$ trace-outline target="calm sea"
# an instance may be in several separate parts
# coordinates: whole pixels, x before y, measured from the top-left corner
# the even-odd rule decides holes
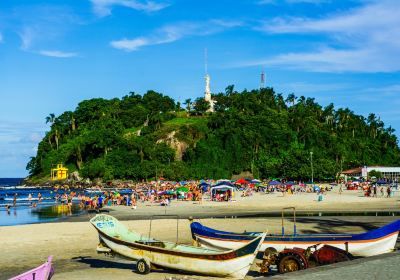
[[[56,194],[62,194],[65,192],[60,189],[57,193],[51,189],[44,189],[21,186],[23,178],[0,178],[0,226],[7,226],[12,225],[36,223],[53,221],[66,216],[79,214],[81,211],[77,205],[74,206],[71,212],[58,202],[55,201]],[[12,207],[7,209],[6,205],[13,206],[14,195],[16,195],[16,207]],[[39,192],[42,196],[42,201],[38,204],[38,196]],[[32,207],[32,203],[37,203],[37,207]],[[30,202],[28,199],[30,194],[32,198]]]
[[[0,187],[15,186],[17,186],[21,184],[24,178],[0,178]]]

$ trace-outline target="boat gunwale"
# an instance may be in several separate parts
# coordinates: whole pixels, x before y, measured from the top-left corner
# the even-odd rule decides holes
[[[283,235],[275,234],[266,236],[263,243],[316,243],[320,242],[325,243],[327,242],[332,243],[344,242],[355,243],[367,243],[376,241],[387,238],[400,232],[400,220],[398,220],[381,227],[362,233],[343,235],[345,234],[321,234],[315,235],[311,234],[289,235]],[[205,238],[237,242],[245,242],[253,236],[250,235],[238,235],[234,233],[230,234],[229,232],[221,231],[205,226],[198,222],[191,224],[191,230],[193,235]]]
[[[252,243],[259,243],[262,236],[257,237],[245,244],[239,248],[226,251],[221,251],[221,253],[198,253],[186,252],[168,249],[142,244],[135,242],[131,242],[125,241],[121,239],[116,238],[109,235],[96,228],[100,236],[120,245],[123,245],[133,249],[145,250],[154,253],[158,253],[177,256],[182,257],[199,259],[203,259],[215,261],[230,260],[239,258],[248,255],[255,253],[257,246],[255,246],[256,248],[250,252],[247,252],[249,247],[252,247]],[[241,251],[246,251],[241,254],[237,253]]]

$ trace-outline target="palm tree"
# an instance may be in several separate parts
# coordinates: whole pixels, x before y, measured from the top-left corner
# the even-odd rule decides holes
[[[46,124],[49,123],[51,124],[51,128],[52,128],[56,120],[55,114],[54,113],[50,113],[49,116],[46,117]],[[55,137],[57,149],[58,151],[58,133],[56,129]],[[53,136],[50,130],[49,135],[50,133],[48,140],[49,138],[49,143],[51,147],[52,142],[51,144],[51,139]]]
[[[186,109],[189,116],[190,113],[192,104],[191,99],[192,98],[187,98],[189,99],[186,99],[184,103],[186,105]]]
[[[285,101],[288,103],[292,103],[292,105],[293,107],[297,98],[294,94],[295,93],[290,93],[292,94],[289,94]]]
[[[51,123],[51,126],[55,121],[55,115],[54,113],[50,113],[49,116],[46,117],[46,124],[49,123]]]

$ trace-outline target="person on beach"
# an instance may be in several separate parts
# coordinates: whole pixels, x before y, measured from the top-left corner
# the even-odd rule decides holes
[[[391,189],[389,185],[387,188],[387,198],[390,198],[391,196]]]
[[[136,209],[137,207],[135,194],[133,192],[131,195],[131,209]]]
[[[32,198],[32,194],[30,192],[28,196],[28,201],[31,202]]]
[[[41,193],[38,193],[38,202],[39,204],[42,200],[42,196]]]
[[[343,191],[342,183],[340,183],[339,186],[339,195],[341,195]]]
[[[103,206],[103,199],[102,195],[99,195],[98,200],[98,208],[102,208]]]
[[[68,196],[67,199],[67,204],[69,209],[71,210],[72,208],[72,196]]]
[[[381,197],[384,197],[384,190],[383,185],[380,189]]]
[[[15,193],[13,199],[13,206],[16,207],[17,199],[17,193]]]

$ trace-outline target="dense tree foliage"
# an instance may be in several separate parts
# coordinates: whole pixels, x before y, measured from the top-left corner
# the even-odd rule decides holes
[[[120,99],[105,100],[100,98],[82,101],[74,112],[66,112],[57,117],[52,113],[45,119],[52,127],[39,144],[37,154],[26,166],[33,177],[47,177],[53,165],[62,162],[72,170],[78,170],[82,176],[90,178],[143,180],[158,176],[174,180],[189,178],[229,178],[244,171],[249,171],[259,178],[281,177],[308,180],[311,175],[310,152],[313,152],[314,177],[321,180],[335,177],[340,170],[363,165],[399,165],[400,152],[394,130],[383,123],[374,113],[365,118],[346,108],[335,109],[333,104],[323,107],[312,98],[298,97],[290,93],[286,99],[271,88],[250,91],[236,92],[233,86],[228,86],[225,92],[214,95],[216,113],[207,113],[209,106],[203,99],[197,99],[193,104],[190,98],[184,102],[186,112],[171,98],[150,90],[142,96],[132,93]]]

